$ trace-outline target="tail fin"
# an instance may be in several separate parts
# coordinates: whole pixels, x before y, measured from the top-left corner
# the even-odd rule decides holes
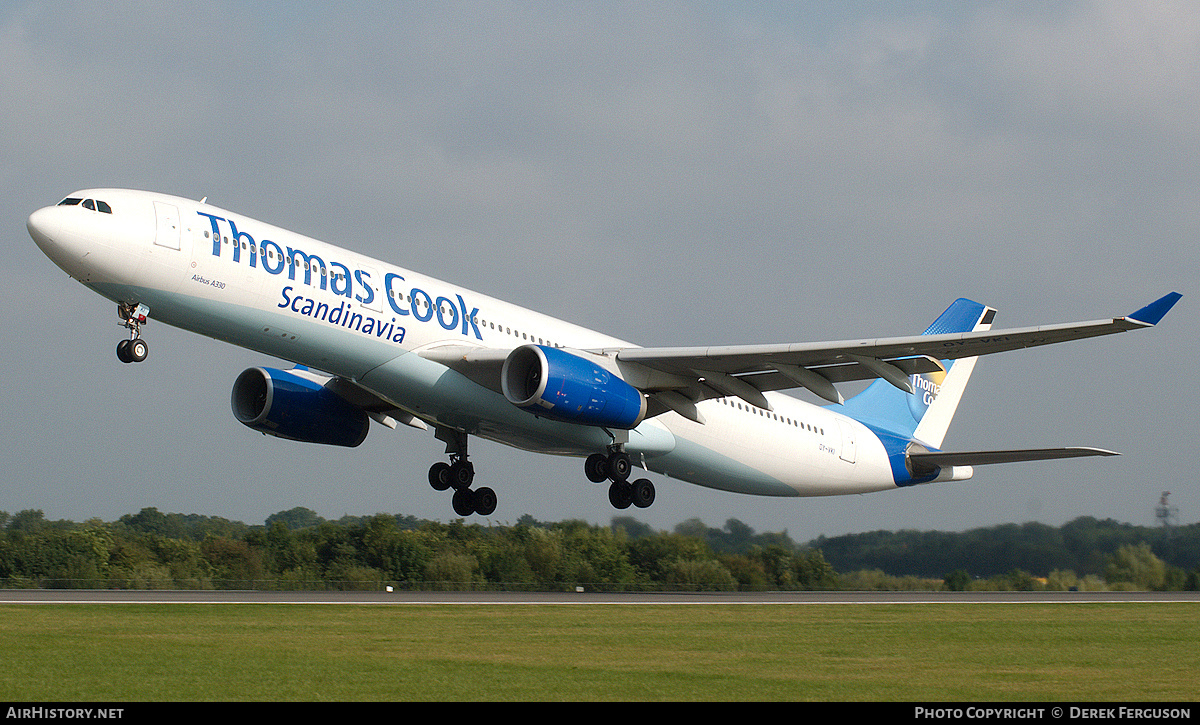
[[[905,438],[914,439],[934,448],[940,447],[977,361],[977,357],[941,361],[944,372],[916,374],[909,377],[914,393],[908,393],[883,380],[877,380],[860,393],[834,408],[865,424],[891,432]],[[924,331],[925,335],[942,334],[990,329],[996,310],[968,299],[958,299]]]

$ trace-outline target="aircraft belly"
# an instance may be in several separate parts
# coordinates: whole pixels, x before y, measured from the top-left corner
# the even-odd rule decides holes
[[[744,462],[689,439],[682,437],[676,433],[676,445],[672,452],[657,458],[647,461],[648,468],[654,472],[701,486],[738,493],[769,496],[796,496],[801,495],[783,482]]]
[[[730,420],[714,414],[703,426],[673,414],[661,416],[678,442],[673,453],[651,462],[650,468],[669,476],[712,488],[756,495],[787,496],[827,496],[870,492],[896,488],[882,446],[862,434],[856,462],[849,462],[843,459],[833,438],[778,425],[768,420]],[[833,430],[837,425],[830,419],[827,426]]]

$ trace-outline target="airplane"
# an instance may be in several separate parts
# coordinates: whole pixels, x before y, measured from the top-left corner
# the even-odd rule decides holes
[[[353,447],[363,442],[372,422],[394,429],[402,425],[433,432],[449,457],[428,469],[429,484],[438,491],[453,490],[451,505],[458,516],[493,514],[498,498],[490,487],[477,487],[467,445],[472,436],[539,453],[582,458],[585,478],[607,487],[614,508],[649,507],[657,498],[653,481],[634,475],[635,468],[710,488],[751,495],[789,497],[857,494],[972,478],[975,465],[1119,454],[1090,447],[957,451],[940,449],[978,356],[1156,326],[1181,297],[1173,292],[1125,317],[992,331],[995,308],[958,298],[920,335],[810,343],[683,347],[642,347],[208,204],[154,191],[83,189],[29,215],[27,229],[40,249],[67,274],[117,305],[119,321],[129,332],[115,350],[122,363],[141,363],[149,353],[141,328],[151,319],[293,363],[292,368],[251,367],[232,384],[231,407],[236,420],[263,434],[304,442]],[[855,396],[844,398],[838,384],[872,380]],[[826,401],[820,406],[779,391],[802,389]]]

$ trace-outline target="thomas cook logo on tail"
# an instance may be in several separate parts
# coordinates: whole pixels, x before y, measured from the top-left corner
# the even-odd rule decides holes
[[[910,380],[915,392],[911,395],[907,396],[909,409],[915,421],[920,422],[930,406],[936,399],[946,376],[945,370],[931,373],[923,373],[910,376]]]

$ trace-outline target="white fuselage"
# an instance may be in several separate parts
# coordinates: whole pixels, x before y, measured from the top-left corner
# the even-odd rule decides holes
[[[96,188],[71,195],[106,202],[112,214],[76,205],[46,207],[30,215],[29,230],[42,250],[71,276],[112,301],[148,305],[152,319],[353,380],[420,420],[524,449],[561,455],[583,456],[602,450],[613,440],[604,429],[543,419],[515,407],[501,394],[417,353],[443,346],[468,346],[507,350],[531,343],[585,350],[632,347],[629,343],[207,204],[157,193]],[[630,432],[626,448],[638,466],[671,477],[714,488],[759,495],[806,496],[860,493],[897,487],[883,445],[871,429],[844,415],[782,394],[767,393],[774,410],[764,410],[732,397],[700,402],[703,425],[671,412],[645,420]]]

